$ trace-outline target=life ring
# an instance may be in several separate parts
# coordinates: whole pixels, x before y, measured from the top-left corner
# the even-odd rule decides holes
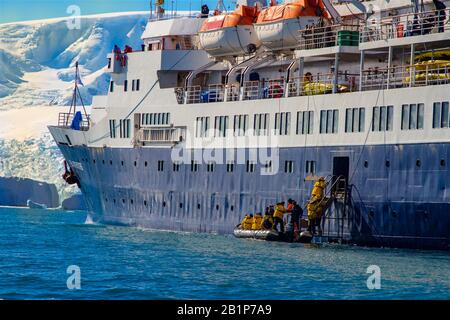
[[[271,84],[270,87],[269,91],[272,98],[282,98],[284,94],[284,90],[283,87],[276,83],[277,84]]]

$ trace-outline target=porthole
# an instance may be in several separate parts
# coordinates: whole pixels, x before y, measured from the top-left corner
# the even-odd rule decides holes
[[[122,199],[122,202],[125,203],[125,199]]]
[[[368,168],[369,163],[368,163],[367,159],[365,162],[364,160],[364,167],[367,168]]]
[[[144,206],[147,206],[147,202],[148,201],[144,200]]]
[[[144,164],[145,166],[146,168],[148,166],[148,162],[146,160]]]
[[[164,200],[162,204],[164,208],[165,206],[166,208],[166,202]]]
[[[93,161],[94,165],[96,162],[95,158]]]
[[[113,164],[112,160],[109,161],[110,165],[114,165]]]
[[[124,161],[121,161],[121,165],[124,166]]]
[[[231,205],[230,210],[233,211],[234,211],[234,207],[235,206]]]
[[[390,161],[388,160],[386,160],[385,165],[386,167],[390,167]]]
[[[441,167],[445,167],[446,163],[444,159],[441,159],[440,161],[440,165]]]
[[[183,203],[179,203],[179,208],[182,209],[183,207]]]
[[[201,207],[201,205],[199,204],[197,204],[197,209],[200,209]]]
[[[116,199],[113,199],[113,203],[115,204],[116,203]]]
[[[105,198],[105,202],[108,202],[108,200],[109,199]]]
[[[135,160],[134,162],[134,166],[136,167],[137,166],[137,162]]]
[[[105,165],[105,160],[102,160],[102,164]]]
[[[416,161],[416,167],[421,167],[421,162],[418,158]]]
[[[130,201],[132,205],[134,202],[134,200],[132,199]]]
[[[218,212],[219,209],[219,205],[216,205],[216,209]]]

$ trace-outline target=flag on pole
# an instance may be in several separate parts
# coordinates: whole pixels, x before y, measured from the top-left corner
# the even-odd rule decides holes
[[[79,85],[84,86],[84,85],[79,74],[77,72],[76,79],[76,83]]]

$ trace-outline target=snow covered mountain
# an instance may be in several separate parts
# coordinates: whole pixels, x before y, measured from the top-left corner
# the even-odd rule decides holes
[[[65,18],[4,24],[0,24],[0,177],[14,177],[29,178],[57,185],[61,200],[79,191],[76,187],[66,185],[61,178],[63,170],[63,158],[47,130],[47,125],[56,123],[58,112],[64,112],[67,108],[58,106],[70,104],[74,78],[74,62],[79,61],[84,87],[80,87],[85,103],[89,105],[93,95],[106,94],[110,77],[103,71],[107,63],[106,56],[116,44],[123,48],[127,44],[139,50],[141,42],[140,37],[147,23],[148,15],[142,12],[86,16],[81,18],[81,28],[77,30],[69,30]]]
[[[70,100],[75,61],[79,61],[83,81],[85,86],[81,89],[87,104],[91,104],[92,96],[106,93],[109,77],[104,71],[106,63],[106,56],[116,44],[123,48],[126,43],[139,50],[141,42],[140,38],[149,16],[144,12],[109,14],[81,17],[80,29],[70,29],[67,24],[67,18],[54,19],[4,24],[0,25],[0,110],[23,107],[33,105],[66,105]]]

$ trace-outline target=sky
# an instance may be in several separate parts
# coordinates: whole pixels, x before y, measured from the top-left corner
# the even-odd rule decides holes
[[[101,13],[132,11],[145,11],[149,10],[150,4],[150,0],[0,0],[0,23],[41,19],[70,16],[67,12],[67,8],[72,5],[76,5],[80,7],[82,15]],[[201,4],[206,3],[212,9],[216,6],[217,0],[165,0],[166,4],[164,6],[167,12],[172,11],[172,2],[174,9],[183,10],[189,10],[191,5],[192,11],[199,11]],[[229,8],[234,8],[233,0],[224,0],[225,6]]]

